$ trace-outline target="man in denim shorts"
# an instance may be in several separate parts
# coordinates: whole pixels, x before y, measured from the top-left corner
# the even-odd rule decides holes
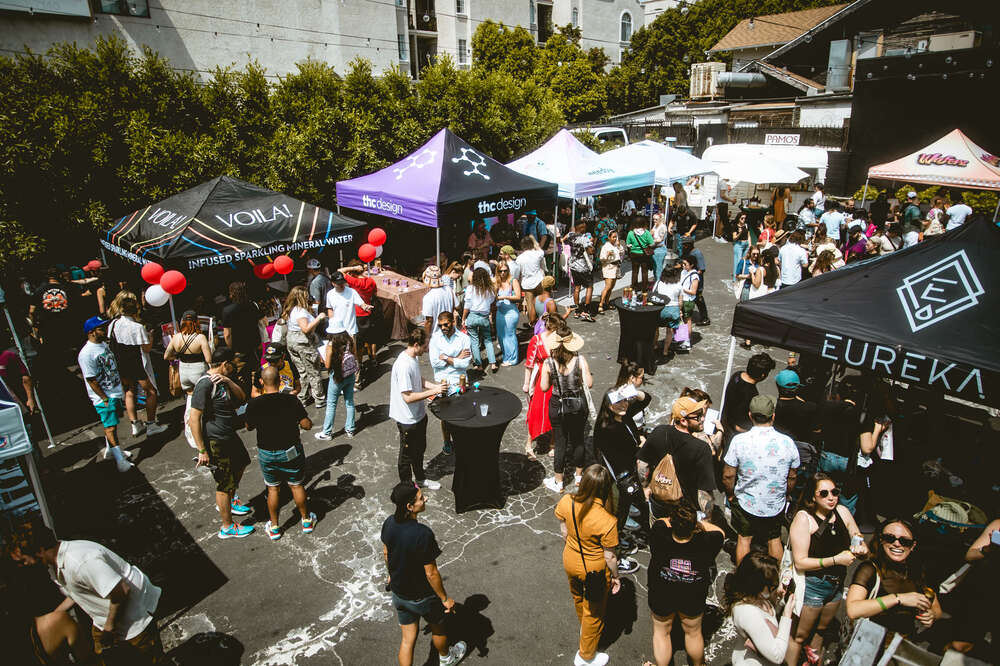
[[[252,533],[254,527],[235,524],[231,517],[249,515],[250,509],[241,503],[236,494],[239,483],[250,459],[245,447],[236,432],[237,407],[246,401],[246,394],[241,386],[231,378],[235,371],[234,354],[228,347],[220,346],[213,353],[208,373],[196,382],[191,399],[189,425],[199,452],[196,466],[209,466],[216,482],[216,505],[222,519],[219,539],[242,538]]]
[[[441,553],[432,530],[418,521],[417,516],[426,509],[426,498],[420,488],[412,482],[404,482],[395,486],[390,496],[395,508],[395,512],[384,521],[381,532],[381,539],[390,577],[389,584],[392,594],[392,601],[403,634],[398,655],[399,666],[411,666],[421,617],[430,625],[433,644],[438,653],[440,666],[451,666],[461,661],[467,649],[465,642],[460,641],[448,648],[448,639],[443,625],[446,614],[452,612],[456,602],[445,593],[441,576],[436,564],[436,558]]]
[[[88,319],[84,324],[83,330],[87,337],[87,341],[78,353],[78,364],[84,379],[87,392],[103,427],[107,443],[106,455],[110,452],[115,460],[119,472],[128,472],[134,466],[126,459],[131,456],[120,448],[117,432],[117,426],[124,411],[123,400],[124,392],[116,359],[106,343],[108,321],[97,316]]]
[[[266,534],[274,542],[282,537],[278,519],[280,505],[279,496],[281,483],[285,483],[289,486],[295,503],[300,513],[303,533],[312,533],[316,518],[315,514],[307,512],[306,493],[303,485],[305,454],[298,429],[309,430],[313,425],[297,396],[281,392],[281,381],[278,369],[267,365],[260,372],[263,393],[249,401],[245,415],[247,430],[256,430],[259,462],[264,480],[268,490],[267,499],[269,519],[265,527]]]

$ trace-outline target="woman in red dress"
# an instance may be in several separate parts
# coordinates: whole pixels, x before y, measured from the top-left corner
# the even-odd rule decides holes
[[[527,414],[528,437],[525,451],[529,460],[537,460],[534,450],[534,441],[551,431],[552,427],[549,418],[549,401],[553,390],[542,391],[539,387],[540,369],[544,362],[549,356],[549,342],[551,333],[561,327],[565,320],[563,316],[550,311],[544,315],[544,329],[530,339],[526,353],[524,383],[521,389],[529,395]],[[550,446],[549,455],[555,453]]]

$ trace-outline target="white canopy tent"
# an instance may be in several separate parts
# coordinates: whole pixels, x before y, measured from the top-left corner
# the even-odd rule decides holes
[[[732,162],[714,162],[716,172],[723,178],[732,182],[744,182],[756,185],[763,184],[786,184],[795,183],[809,176],[806,172],[790,164],[771,159],[763,156],[758,156],[751,159],[743,159]]]
[[[767,183],[792,183],[809,176],[800,169],[816,169],[819,181],[825,180],[828,163],[828,156],[825,148],[806,146],[779,146],[748,144],[716,144],[706,149],[702,156],[703,160],[712,162],[720,166],[719,175],[730,180],[735,179],[722,172],[727,168],[721,165],[740,165],[744,167],[735,173],[745,175],[752,174],[757,166],[766,167],[772,176],[779,178],[778,180],[766,180],[758,176],[751,180],[741,179],[747,182],[758,184]],[[773,162],[795,167],[798,173],[803,175],[796,176],[794,172],[778,171]]]
[[[630,156],[615,155],[616,151],[600,154],[596,153],[585,146],[568,130],[562,129],[538,149],[505,165],[509,168],[529,176],[557,184],[560,198],[573,199],[650,186],[654,185],[655,175],[654,166],[639,164]]]
[[[655,184],[662,186],[693,176],[716,173],[716,165],[706,160],[698,158],[684,151],[650,140],[644,140],[612,150],[602,155],[606,157],[614,156],[634,163],[643,167],[650,166],[655,169]]]

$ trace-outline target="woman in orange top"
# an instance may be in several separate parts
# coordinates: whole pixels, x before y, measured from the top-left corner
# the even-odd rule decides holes
[[[595,464],[584,469],[576,493],[563,495],[555,510],[555,515],[560,521],[560,531],[565,540],[563,563],[581,627],[578,652],[574,663],[589,666],[602,666],[609,661],[608,654],[596,651],[603,627],[609,589],[611,594],[617,594],[620,588],[618,561],[614,550],[618,545],[617,509],[613,492],[613,479],[609,471],[602,466]],[[597,602],[585,599],[583,582],[588,571],[605,572],[604,596]]]

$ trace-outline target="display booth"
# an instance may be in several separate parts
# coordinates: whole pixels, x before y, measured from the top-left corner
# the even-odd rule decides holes
[[[396,163],[370,174],[336,184],[338,206],[435,229],[436,256],[440,255],[440,231],[443,226],[459,227],[473,220],[554,207],[558,196],[555,185],[508,168],[492,158],[476,150],[445,127],[422,146]]]
[[[973,142],[958,128],[920,150],[887,163],[876,165],[869,169],[865,185],[863,204],[866,199],[868,182],[872,179],[890,180],[899,182],[927,184],[986,190],[1000,191],[1000,158],[983,149]],[[1000,200],[993,215],[995,221],[1000,210]]]

